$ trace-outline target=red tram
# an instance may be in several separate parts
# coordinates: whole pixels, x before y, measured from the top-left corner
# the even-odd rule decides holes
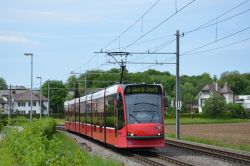
[[[71,131],[82,134],[119,148],[138,148],[163,147],[165,146],[164,137],[164,107],[167,102],[167,98],[164,98],[162,85],[152,84],[119,84],[91,94],[65,102],[64,104],[66,121],[65,122],[65,130]]]

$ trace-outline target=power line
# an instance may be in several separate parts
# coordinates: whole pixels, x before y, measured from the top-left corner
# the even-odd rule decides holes
[[[174,35],[165,35],[167,36],[162,36],[154,38],[140,42],[133,44],[136,45],[140,45],[146,43],[147,43],[158,40],[168,38],[166,37],[171,37]],[[118,49],[123,49],[126,47],[124,46],[125,47],[121,47],[119,48],[119,47],[111,49],[106,50],[106,51],[110,52],[108,51],[113,51]]]
[[[198,54],[202,53],[209,52],[220,49],[228,47],[234,45],[250,40],[250,37],[237,41],[221,46],[210,49],[205,50],[201,51],[199,51],[192,53],[188,53],[180,55],[180,56],[187,55],[191,55]],[[175,59],[177,57],[172,57],[163,61],[161,62],[170,62],[170,61]],[[145,69],[149,68],[155,66],[157,65],[155,65],[151,65],[144,68]]]
[[[203,24],[192,30],[185,32],[185,35],[199,30],[202,29],[224,22],[238,16],[243,14],[249,11],[250,9],[245,10],[234,15],[224,19],[216,22],[217,23],[211,23],[212,22],[225,15],[238,8],[250,0],[245,0],[247,1],[244,1],[230,9],[223,13],[217,16],[216,18],[212,19],[209,21]],[[155,49],[155,51],[158,51],[166,47],[163,45],[166,43],[167,45],[166,46],[174,41],[174,40],[172,41],[167,42],[169,41],[167,41],[158,46],[153,48],[150,48],[152,49],[150,50]],[[176,57],[171,57],[173,58],[170,58],[162,62],[167,62],[171,60],[174,60],[175,58]],[[155,65],[151,65],[145,68],[145,69],[153,66],[157,66]],[[211,44],[214,43],[213,41]],[[234,35],[236,34],[231,34]],[[223,39],[218,39],[221,40]],[[210,22],[211,24],[209,24]],[[228,37],[230,37],[229,35]]]
[[[159,45],[153,48],[149,49],[150,50],[156,50],[153,52],[156,52],[166,47],[170,44],[174,42],[175,40],[176,42],[176,39],[172,39],[167,41],[166,41]]]
[[[195,53],[185,54],[186,55],[190,55],[203,53],[213,51],[219,49],[220,49],[234,45],[244,42],[250,40],[250,37],[237,41],[233,42],[222,46],[210,49],[208,49],[201,51],[193,52]]]
[[[206,47],[210,45],[218,42],[227,38],[231,37],[240,33],[249,29],[250,27],[248,27],[246,28],[241,30],[233,33],[229,35],[223,37],[219,39],[212,42],[210,42],[201,46],[198,47],[185,52],[182,54],[181,55],[189,54],[187,53],[193,52],[202,48]]]
[[[142,20],[144,16],[152,10],[160,1],[160,0],[156,1],[142,16],[138,18],[135,22],[122,32],[115,38],[108,43],[108,44],[104,46],[101,50],[103,50],[109,46],[111,44],[118,39],[120,39],[120,37],[128,31],[141,20]]]
[[[157,25],[142,35],[130,44],[124,47],[123,50],[124,50],[130,47],[136,43],[138,41],[144,37],[149,34],[162,25],[176,15],[181,11],[183,10],[197,0],[192,0],[192,1],[188,3],[174,13],[162,21]]]
[[[209,23],[213,22],[217,20],[215,19],[217,19],[225,15],[238,8],[249,1],[250,0],[246,0],[244,1],[230,9],[214,18],[203,24],[199,26],[198,27],[193,29],[186,32],[185,31],[185,35],[186,35],[193,32],[200,30],[204,28],[206,28],[215,24],[211,24]],[[228,18],[221,21],[219,22],[223,22],[233,18],[234,17],[235,17],[248,11],[249,9],[248,10],[241,13],[240,13]],[[210,24],[209,26],[208,24]]]

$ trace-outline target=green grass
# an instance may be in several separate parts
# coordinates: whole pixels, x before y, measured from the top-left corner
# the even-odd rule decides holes
[[[121,165],[120,163],[109,159],[108,160],[104,160],[99,157],[92,156],[82,149],[71,139],[65,136],[61,133],[55,132],[55,121],[50,118],[45,118],[43,119],[33,119],[32,123],[22,122],[23,130],[19,132],[17,129],[10,126],[3,129],[6,137],[0,142],[0,165],[8,166],[17,165],[47,166],[54,166],[59,165],[65,166],[70,165],[79,166],[83,165],[92,166],[97,166],[102,165],[107,166],[111,165],[112,166]],[[20,127],[20,121],[13,121],[13,124],[18,124]]]
[[[181,116],[180,121],[180,123],[183,124],[216,124],[231,123],[235,123],[250,122],[250,120],[248,119],[216,119],[200,118],[188,118],[184,117],[182,118]],[[176,121],[176,119],[174,118],[165,118],[165,125],[174,125]]]
[[[81,155],[85,156],[86,161],[86,165],[97,166],[101,166],[99,165],[106,166],[119,166],[122,164],[119,162],[115,161],[111,159],[105,159],[105,160],[97,156],[94,156],[89,154],[84,150],[80,149],[80,148],[76,143],[76,142],[67,136],[60,132],[57,132],[55,135],[59,140],[63,142],[60,147],[61,150],[59,151],[69,151],[71,153],[81,154]]]
[[[56,118],[55,121],[56,121],[56,125],[64,125],[65,121],[64,119],[60,119]]]
[[[240,150],[248,152],[250,152],[250,145],[246,144],[229,144],[222,142],[224,141],[213,140],[202,138],[195,137],[191,136],[185,136],[181,138],[183,140],[193,142],[205,144],[217,146],[226,148]],[[170,134],[167,134],[166,138],[176,139],[176,135],[172,133],[168,133]]]

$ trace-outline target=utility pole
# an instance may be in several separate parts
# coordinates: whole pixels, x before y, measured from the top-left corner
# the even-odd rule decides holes
[[[85,81],[84,85],[85,87],[84,92],[85,90],[85,97],[87,94],[87,80],[86,71],[84,75],[85,75]]]
[[[121,75],[120,80],[120,84],[123,84],[123,79],[124,71],[126,67],[126,65],[124,63],[123,58],[121,61],[121,66],[120,64],[121,70]]]
[[[40,88],[39,92],[40,90],[39,95],[40,109],[40,120],[41,118],[42,111],[42,107],[41,103],[42,105],[41,98],[41,87],[42,77],[35,77],[40,80]]]
[[[48,80],[48,115],[49,117],[50,107],[50,80]]]
[[[179,30],[177,30],[176,35],[176,100],[175,104],[176,108],[176,139],[180,139],[180,127],[179,116],[181,108],[180,95],[180,90],[179,73],[179,55],[180,57],[179,52],[179,39],[180,37]]]
[[[26,56],[30,56],[31,58],[31,82],[30,97],[30,124],[32,121],[32,113],[33,113],[32,109],[33,103],[33,53],[25,53],[24,55]]]
[[[12,107],[12,97],[11,86],[10,84],[10,88],[9,95],[10,95],[9,100],[9,108],[8,115],[8,119],[10,119],[10,115]]]

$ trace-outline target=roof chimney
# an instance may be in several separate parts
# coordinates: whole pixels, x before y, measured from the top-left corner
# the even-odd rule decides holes
[[[218,92],[218,84],[219,83],[215,82],[213,83],[216,91]]]

